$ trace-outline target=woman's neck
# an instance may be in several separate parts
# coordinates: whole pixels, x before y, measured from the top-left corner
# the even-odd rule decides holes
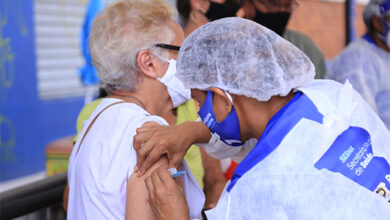
[[[201,26],[209,22],[209,21],[206,16],[199,11],[193,10],[191,12],[184,29],[185,37],[186,37],[190,34],[196,29]]]
[[[127,102],[130,102],[135,104],[139,106],[145,110],[149,113],[153,115],[162,115],[161,106],[158,106],[158,102],[155,101],[151,99],[147,99],[144,97],[152,97],[154,96],[143,94],[142,95],[141,91],[137,91],[133,92],[124,90],[119,90],[115,91],[109,96],[108,97],[121,99]],[[165,115],[166,111],[164,110],[163,110]]]
[[[142,96],[139,95],[134,93],[135,92],[126,91],[122,91],[124,90],[118,91],[119,90],[115,91],[110,95],[108,97],[112,98],[116,98],[124,100],[124,101],[133,103],[139,106],[144,109],[146,109],[146,107],[143,101],[140,100],[142,100]]]

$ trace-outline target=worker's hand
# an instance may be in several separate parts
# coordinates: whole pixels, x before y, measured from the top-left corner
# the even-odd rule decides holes
[[[137,129],[137,133],[134,137],[133,147],[137,152],[137,166],[135,171],[141,176],[164,154],[168,157],[169,163],[169,167],[178,167],[189,147],[194,143],[200,141],[204,143],[209,141],[211,135],[207,127],[201,122],[186,122],[179,125],[171,126],[164,126],[154,122],[147,122],[142,127]]]
[[[178,167],[191,143],[188,136],[188,132],[180,126],[166,126],[153,122],[146,122],[142,127],[137,129],[137,133],[134,137],[134,141],[133,144],[134,148],[137,152],[137,166],[136,170],[141,177],[161,156],[165,154],[168,158],[169,162],[169,167]]]
[[[189,219],[189,211],[185,197],[183,189],[174,181],[166,167],[159,167],[148,177],[145,180],[145,184],[148,191],[149,199],[150,204],[153,212],[157,219],[162,220],[182,220]]]

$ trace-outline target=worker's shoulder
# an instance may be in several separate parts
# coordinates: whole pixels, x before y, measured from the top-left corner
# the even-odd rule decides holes
[[[360,56],[364,57],[373,56],[371,55],[377,56],[377,46],[369,42],[362,38],[358,38],[360,39],[357,39],[348,44],[346,48],[339,54],[342,55],[350,55],[354,54],[356,56]]]
[[[314,43],[311,39],[311,38],[306,35],[305,34],[295,30],[290,29],[286,29],[283,35],[284,38],[288,40],[299,40],[308,41]]]
[[[320,62],[324,63],[324,56],[321,50],[320,49],[314,42],[311,38],[304,34],[300,32],[288,29],[286,29],[283,36],[285,39],[297,47],[301,50],[315,63]],[[317,66],[316,66],[316,68],[321,68]],[[325,73],[325,68],[324,71]]]
[[[336,69],[352,69],[361,68],[361,66],[368,66],[372,65],[376,66],[380,59],[379,60],[378,54],[375,49],[376,49],[374,45],[370,45],[370,43],[363,39],[357,39],[352,42],[332,61],[331,60],[330,69],[338,68]]]

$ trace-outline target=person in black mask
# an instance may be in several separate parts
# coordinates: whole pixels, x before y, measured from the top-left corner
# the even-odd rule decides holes
[[[232,0],[228,1],[217,1],[219,2],[210,1],[210,6],[205,14],[207,18],[211,21],[227,17],[243,17],[254,21],[272,30],[281,36],[283,35],[286,26],[290,17],[290,15],[296,4],[296,1],[286,0],[271,1],[267,0],[247,0],[237,1]],[[236,16],[238,12],[243,16]]]
[[[176,5],[178,11],[180,16],[180,23],[184,31],[185,36],[187,36],[193,31],[202,25],[208,23],[209,21],[205,14],[206,14],[210,7],[210,1],[208,0],[177,0]]]
[[[217,2],[213,1],[210,1],[210,6],[208,10],[205,15],[211,21],[227,17],[243,17],[244,13],[242,10],[240,10],[242,6],[242,2],[238,1],[231,0],[229,1],[221,1]],[[225,2],[223,3],[220,2]]]
[[[279,1],[271,0],[251,0],[251,4],[252,3],[256,11],[255,16],[252,20],[272,30],[281,36],[283,36],[289,19],[292,11],[295,9],[298,4],[295,0],[277,0]]]
[[[180,17],[181,24],[184,30],[185,36],[189,35],[194,30],[202,25],[214,20],[227,17],[243,17],[249,13],[244,10],[245,2],[246,1],[226,0],[177,0],[176,4]]]
[[[320,50],[309,37],[299,32],[287,29],[287,25],[291,14],[297,8],[298,4],[296,0],[252,0],[230,1],[221,1],[219,0],[218,3],[211,1],[209,9],[204,13],[210,21],[222,18],[235,16],[234,11],[242,17],[252,20],[270,29],[292,43],[304,52],[311,60],[315,66],[316,72],[316,78],[323,78],[326,72],[324,56]]]
[[[272,30],[293,44],[300,49],[310,58],[314,65],[316,70],[316,78],[323,78],[326,72],[325,63],[324,57],[321,51],[311,39],[307,36],[302,33],[296,31],[290,30],[287,27],[288,22],[291,15],[298,6],[297,0],[244,0],[250,2],[249,6],[252,6],[252,9],[256,11],[254,16],[252,20]]]

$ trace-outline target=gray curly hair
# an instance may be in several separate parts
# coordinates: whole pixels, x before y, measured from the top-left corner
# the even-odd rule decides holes
[[[100,12],[96,18],[93,24],[90,36],[90,48],[94,66],[96,67],[102,86],[110,94],[115,90],[119,90],[123,89],[130,90],[134,90],[138,79],[138,74],[139,70],[137,66],[136,59],[138,52],[143,49],[150,49],[154,43],[170,43],[174,38],[174,34],[170,28],[166,24],[173,19],[173,10],[169,7],[161,0],[120,0]],[[153,52],[166,56],[168,52],[153,47]]]

